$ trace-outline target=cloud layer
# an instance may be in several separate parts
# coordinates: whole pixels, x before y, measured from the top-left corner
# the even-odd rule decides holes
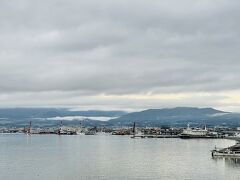
[[[2,0],[0,4],[0,96],[1,106],[78,106],[88,108],[108,108],[135,109],[165,107],[178,105],[197,106],[212,106],[224,109],[232,108],[238,109],[237,95],[240,90],[240,59],[240,26],[238,22],[240,17],[240,3],[236,0],[231,1],[225,0],[203,0],[199,1],[185,0],[181,1],[175,0],[146,1],[136,0],[127,1],[93,0],[85,1],[71,0],[67,1],[55,0],[32,1]]]

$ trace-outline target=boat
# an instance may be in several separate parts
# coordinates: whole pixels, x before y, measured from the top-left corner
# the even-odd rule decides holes
[[[238,157],[240,158],[240,144],[239,142],[235,145],[231,146],[227,148],[217,149],[215,146],[215,149],[211,151],[213,157]]]
[[[183,132],[178,136],[181,138],[186,138],[184,139],[191,138],[206,138],[211,136],[207,136],[208,132],[206,128],[206,125],[204,129],[198,129],[200,128],[194,129],[190,128],[189,123],[187,127],[187,128],[183,130]]]

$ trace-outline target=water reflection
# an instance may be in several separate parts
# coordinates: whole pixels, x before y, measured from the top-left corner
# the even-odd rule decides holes
[[[210,151],[216,145],[219,147],[228,147],[235,144],[235,141],[219,139],[199,140],[161,139],[131,139],[130,137],[110,136],[67,136],[45,135],[34,135],[30,136],[22,135],[2,135],[0,138],[1,149],[0,147],[0,180],[5,179],[10,180],[29,179],[40,180],[44,179],[49,180],[82,179],[94,180],[97,179],[111,180],[128,179],[132,180],[141,179],[149,180],[156,179],[180,180],[185,179],[197,180],[204,179],[216,179],[220,180],[229,179],[240,179],[240,159],[218,158],[211,159]]]
[[[228,157],[212,157],[213,160],[217,162],[217,163],[222,162],[226,165],[232,167],[240,167],[240,157],[233,157],[235,158],[231,157],[232,158]]]

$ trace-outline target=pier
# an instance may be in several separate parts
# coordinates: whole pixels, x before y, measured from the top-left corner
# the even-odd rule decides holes
[[[130,138],[179,138],[179,136],[177,135],[135,135]]]

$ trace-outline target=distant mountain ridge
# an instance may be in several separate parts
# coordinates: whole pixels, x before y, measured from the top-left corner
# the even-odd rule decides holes
[[[168,125],[177,125],[181,123],[185,123],[189,121],[197,122],[198,121],[202,121],[208,119],[212,116],[218,114],[227,114],[227,112],[221,111],[211,108],[204,108],[182,107],[177,107],[175,108],[154,109],[150,109],[139,112],[135,112],[127,114],[115,119],[110,120],[109,123],[111,124],[128,125],[134,123],[132,122],[137,122],[137,123],[142,125],[143,126],[149,126]]]
[[[121,116],[127,113],[123,111],[106,111],[96,110],[78,111],[74,111],[70,109],[66,108],[0,108],[0,127],[24,127],[28,125],[31,120],[33,125],[33,126],[42,127],[53,126],[57,126],[59,125],[61,120],[63,121],[65,125],[78,125],[80,124],[79,120],[75,120],[80,117],[81,117],[81,122],[83,125],[90,126],[95,126],[104,125],[107,123],[92,119],[90,118],[95,117],[107,117],[112,118]],[[65,120],[64,116],[65,117],[72,117],[73,120]],[[58,120],[52,120],[52,118],[55,118],[56,116]]]
[[[211,125],[209,126],[219,125],[240,126],[240,114],[221,111],[211,108],[180,107],[175,108],[153,109],[144,110],[139,112],[133,112],[129,113],[122,111],[99,111],[95,110],[87,111],[72,111],[66,108],[5,108],[0,109],[0,126],[9,127],[23,127],[28,125],[29,121],[32,121],[34,126],[40,127],[55,126],[59,125],[61,119],[65,125],[73,125],[73,126],[81,124],[85,126],[128,126],[132,126],[133,122],[136,122],[138,126],[147,127],[158,127],[163,125],[176,126],[185,126],[189,123],[196,126],[201,125]],[[100,121],[95,117],[108,117],[109,121]],[[65,117],[74,117],[70,120],[66,120]],[[54,117],[58,117],[55,120]]]
[[[106,117],[120,116],[124,114],[126,114],[126,112],[122,111],[105,111],[97,110],[77,111],[72,111],[71,109],[65,108],[0,108],[0,118],[46,118],[54,117],[75,116],[108,116]]]

